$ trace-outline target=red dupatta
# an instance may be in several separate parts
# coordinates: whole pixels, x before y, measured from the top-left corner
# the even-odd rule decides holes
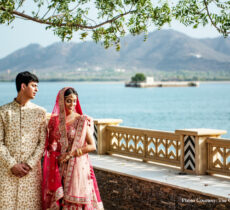
[[[58,158],[61,153],[65,153],[68,146],[68,142],[66,128],[66,118],[64,102],[64,93],[69,87],[60,90],[57,96],[55,105],[53,110],[51,116],[50,120],[48,124],[48,131],[46,140],[44,161],[43,162],[43,175],[42,190],[43,210],[50,209],[60,209],[60,202],[59,204],[60,199],[64,197],[62,182],[62,169],[58,165]],[[101,201],[97,184],[93,169],[90,163],[90,169],[91,179],[93,180],[95,192],[96,192],[97,199],[100,203]],[[76,112],[81,115],[83,114],[79,101],[77,96],[77,103],[75,109]]]

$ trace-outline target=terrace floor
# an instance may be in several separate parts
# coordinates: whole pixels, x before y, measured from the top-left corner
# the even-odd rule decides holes
[[[188,189],[197,192],[201,192],[205,194],[212,195],[225,198],[230,202],[230,179],[219,177],[207,175],[179,175],[180,170],[178,169],[152,163],[146,163],[136,160],[132,160],[124,158],[108,155],[104,155],[90,154],[90,158],[93,165],[93,167],[118,173],[130,176],[137,177],[141,179],[154,181],[155,182],[162,183],[177,187],[184,189]]]

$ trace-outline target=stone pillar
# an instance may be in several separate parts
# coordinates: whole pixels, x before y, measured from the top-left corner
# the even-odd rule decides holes
[[[226,131],[225,130],[205,129],[201,129],[203,128],[199,129],[192,129],[176,130],[175,133],[179,135],[180,135],[181,143],[181,168],[182,172],[183,172],[200,175],[205,174],[207,170],[208,166],[208,150],[207,146],[206,139],[210,137],[219,138],[221,135],[226,133]]]
[[[97,154],[103,155],[101,154],[106,154],[106,153],[108,149],[108,140],[107,136],[106,127],[109,125],[118,125],[123,122],[121,119],[94,119],[94,136],[96,141],[97,149]]]

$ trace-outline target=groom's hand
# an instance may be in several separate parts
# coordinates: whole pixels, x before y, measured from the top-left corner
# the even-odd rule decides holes
[[[22,177],[26,175],[27,175],[30,170],[30,168],[27,164],[22,163],[14,165],[11,169],[12,174],[13,174],[18,177]]]

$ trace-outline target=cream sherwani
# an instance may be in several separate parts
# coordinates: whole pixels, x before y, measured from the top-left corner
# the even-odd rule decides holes
[[[22,106],[15,101],[0,107],[0,210],[41,210],[41,165],[40,161],[44,148],[46,133],[46,113],[44,109],[30,102],[26,103],[26,105]],[[32,169],[26,176],[19,178],[13,175],[10,170],[16,163],[20,163],[22,162],[27,163]]]

